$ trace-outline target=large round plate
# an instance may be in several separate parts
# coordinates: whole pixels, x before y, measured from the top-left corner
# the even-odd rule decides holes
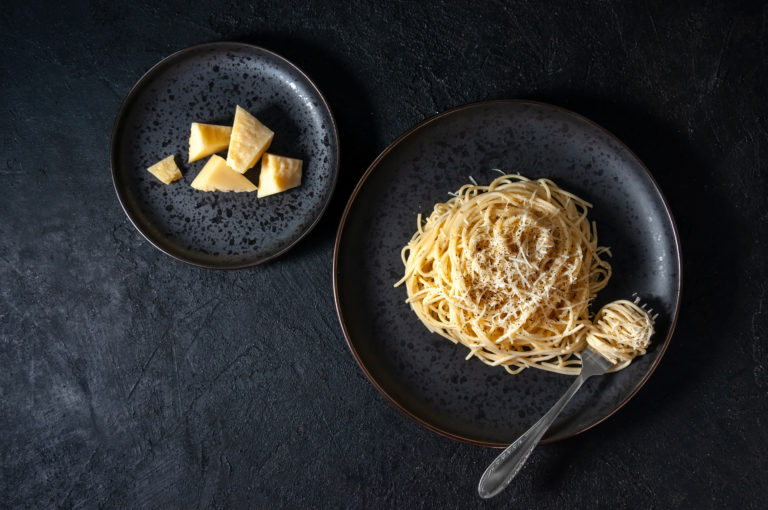
[[[404,272],[399,252],[415,231],[417,213],[429,214],[433,206],[473,178],[484,185],[500,174],[492,169],[521,173],[532,178],[546,177],[594,204],[591,218],[597,222],[599,242],[612,248],[613,277],[594,305],[639,294],[659,313],[650,351],[621,372],[589,380],[545,436],[545,441],[566,438],[592,427],[616,411],[634,395],[656,367],[670,340],[680,304],[681,276],[679,241],[671,213],[650,173],[631,151],[607,131],[577,114],[546,104],[523,101],[493,101],[458,107],[423,122],[399,138],[376,159],[361,180],[348,203],[338,231],[334,257],[334,289],[338,315],[351,351],[372,383],[400,409],[430,429],[449,437],[489,446],[507,446],[542,416],[573,381],[570,377],[532,369],[509,376],[502,367],[488,367],[476,359],[465,361],[467,350],[427,331],[405,303],[406,290],[392,287]]]
[[[111,156],[112,174],[117,195],[127,215],[139,231],[156,247],[175,258],[203,267],[232,268],[251,266],[278,256],[296,244],[318,221],[331,197],[338,170],[338,137],[334,119],[321,93],[305,74],[287,60],[265,49],[241,43],[221,42],[191,47],[169,56],[146,73],[131,90],[118,113],[112,137]],[[286,192],[258,199],[255,193],[203,193],[188,186],[209,158],[187,164],[189,129],[192,122],[232,125],[236,105],[241,105],[276,133],[269,152],[302,159],[304,163],[302,185]],[[173,153],[184,177],[166,186],[146,171],[149,166]],[[260,163],[245,175],[257,184]]]

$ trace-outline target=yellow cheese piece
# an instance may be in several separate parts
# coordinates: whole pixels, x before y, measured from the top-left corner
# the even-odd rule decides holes
[[[255,191],[256,187],[247,178],[228,167],[225,159],[217,155],[212,155],[206,164],[190,185],[194,188],[202,191],[243,192],[248,192]]]
[[[262,155],[269,148],[275,133],[259,122],[255,117],[237,105],[232,131],[227,159],[229,167],[242,174],[254,166]]]
[[[162,160],[147,168],[148,171],[165,184],[168,184],[181,178],[182,175],[174,159],[174,155],[170,155]]]
[[[262,160],[257,197],[259,198],[281,192],[291,188],[297,187],[301,184],[302,170],[302,160],[265,153]]]
[[[214,153],[226,149],[229,145],[232,127],[207,124],[193,122],[191,126],[189,142],[189,162],[196,161]]]

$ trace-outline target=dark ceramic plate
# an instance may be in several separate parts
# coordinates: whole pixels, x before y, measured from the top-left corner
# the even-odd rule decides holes
[[[194,46],[169,56],[146,73],[128,94],[117,117],[112,137],[111,154],[112,174],[117,195],[127,215],[139,231],[155,246],[169,255],[189,263],[205,267],[232,268],[251,266],[276,257],[295,245],[317,223],[331,197],[338,170],[339,152],[336,126],[328,105],[317,88],[303,72],[282,57],[261,48],[241,43],[223,42]],[[302,159],[304,163],[301,187],[257,200],[255,193],[203,193],[188,186],[209,158],[187,164],[189,128],[193,121],[231,125],[236,105],[241,105],[276,133],[269,152]],[[173,153],[184,177],[180,180],[165,186],[145,170],[149,166]],[[245,176],[257,184],[260,166],[258,162]]]
[[[600,244],[612,247],[613,276],[594,304],[596,308],[609,301],[639,293],[659,314],[650,351],[623,371],[589,380],[549,431],[544,441],[566,438],[596,425],[628,401],[655,369],[670,340],[678,312],[681,287],[681,262],[678,237],[669,209],[649,172],[630,150],[604,129],[577,114],[546,104],[522,101],[496,101],[461,106],[427,120],[400,137],[376,159],[359,183],[348,204],[339,227],[334,256],[334,290],[339,319],[352,352],[371,382],[399,408],[433,431],[452,438],[490,446],[506,446],[539,419],[571,384],[573,378],[533,369],[511,376],[500,367],[488,367],[477,360],[464,361],[467,350],[427,331],[405,303],[406,289],[392,287],[404,272],[399,253],[415,231],[417,213],[429,214],[435,202],[450,199],[448,194],[474,178],[485,185],[499,174],[491,169],[518,172],[532,178],[548,177],[595,205],[590,217],[597,222]]]

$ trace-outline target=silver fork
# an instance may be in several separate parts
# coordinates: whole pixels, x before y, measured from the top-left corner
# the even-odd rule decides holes
[[[482,475],[478,487],[478,493],[482,498],[487,499],[499,494],[519,472],[541,438],[587,379],[596,375],[602,375],[611,367],[612,363],[591,349],[587,348],[582,353],[582,370],[573,383],[565,393],[544,416],[499,455],[489,466]]]

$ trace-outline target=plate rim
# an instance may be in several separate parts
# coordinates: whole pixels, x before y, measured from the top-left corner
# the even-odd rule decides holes
[[[175,259],[193,266],[210,269],[234,270],[257,266],[280,257],[294,247],[315,228],[324,215],[334,195],[340,167],[340,143],[337,122],[327,100],[313,80],[298,66],[286,58],[261,46],[237,41],[215,41],[189,46],[168,55],[157,62],[145,72],[133,85],[122,101],[114,121],[110,141],[110,168],[113,187],[123,211],[136,230],[154,247],[163,253]],[[330,191],[318,214],[304,231],[293,241],[275,253],[255,260],[242,263],[224,264],[208,263],[191,260],[173,251],[166,250],[153,240],[150,234],[141,227],[126,203],[125,191],[117,185],[117,146],[119,142],[117,135],[128,112],[128,106],[150,78],[154,77],[160,68],[192,52],[208,49],[223,49],[225,48],[236,48],[252,50],[270,55],[297,72],[305,79],[317,94],[329,116],[334,140],[335,164],[332,169]]]
[[[438,427],[414,414],[389,394],[384,389],[375,379],[362,361],[352,341],[345,322],[341,306],[338,281],[339,267],[338,263],[340,246],[347,218],[355,199],[369,177],[384,158],[402,142],[421,129],[438,120],[461,111],[479,107],[507,104],[515,104],[542,107],[570,116],[595,128],[606,135],[635,160],[651,182],[656,193],[661,200],[664,210],[672,228],[677,262],[677,291],[675,297],[675,305],[667,335],[660,347],[658,355],[648,370],[628,395],[606,414],[594,422],[573,432],[540,440],[541,444],[556,442],[582,433],[596,426],[609,418],[628,403],[644,385],[659,365],[669,345],[675,329],[680,312],[683,280],[682,269],[682,251],[678,229],[668,202],[657,182],[643,161],[621,140],[607,129],[586,117],[567,108],[540,101],[524,99],[496,99],[468,103],[456,106],[426,118],[407,130],[386,147],[373,161],[358,182],[348,200],[340,220],[333,251],[332,280],[335,308],[347,345],[360,369],[377,390],[392,404],[407,416],[426,428],[442,436],[464,443],[494,448],[504,448],[511,444],[488,441],[482,441],[449,432]]]

